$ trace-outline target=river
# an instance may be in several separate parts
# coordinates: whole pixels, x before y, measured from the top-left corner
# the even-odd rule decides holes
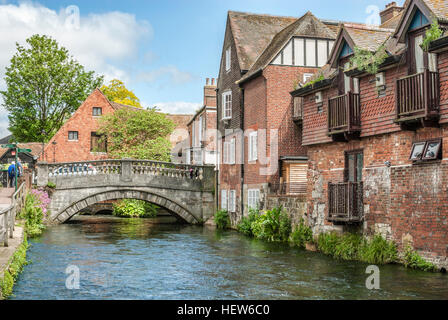
[[[80,216],[65,224],[48,228],[40,238],[29,240],[31,245],[27,255],[31,263],[26,265],[15,286],[12,299],[448,299],[448,276],[438,273],[429,273],[405,269],[398,265],[380,266],[380,290],[368,290],[365,285],[367,264],[334,260],[320,253],[309,252],[281,244],[268,243],[248,238],[234,231],[219,231],[204,227],[172,224],[153,224],[150,219],[125,219],[106,216],[85,217]],[[66,289],[66,278],[74,274],[66,274],[68,265],[79,269],[79,289]]]

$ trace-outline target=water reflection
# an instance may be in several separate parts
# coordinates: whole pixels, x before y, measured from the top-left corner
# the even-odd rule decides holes
[[[147,219],[128,219],[95,216],[75,218],[71,223],[49,228],[40,239],[33,240],[28,256],[34,262],[25,268],[14,290],[17,299],[448,299],[448,276],[408,270],[396,265],[381,266],[381,290],[372,291],[365,288],[367,264],[336,261],[322,254],[304,251],[282,244],[268,243],[248,238],[232,231],[221,232],[213,229],[184,225],[154,225]],[[77,265],[81,271],[80,290],[69,290],[65,288],[65,270],[68,265]]]

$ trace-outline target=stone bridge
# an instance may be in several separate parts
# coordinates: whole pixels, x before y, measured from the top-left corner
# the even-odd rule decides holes
[[[63,223],[82,210],[91,205],[104,201],[122,199],[135,199],[147,201],[167,209],[174,215],[187,223],[196,224],[202,223],[212,217],[215,211],[215,175],[214,166],[196,166],[141,160],[129,160],[108,160],[51,164],[43,162],[37,164],[37,187],[45,187],[55,184],[51,197],[51,202],[49,206],[52,221],[56,223]]]

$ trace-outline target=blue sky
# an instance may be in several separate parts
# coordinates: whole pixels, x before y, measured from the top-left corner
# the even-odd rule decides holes
[[[3,79],[4,68],[14,52],[14,42],[22,42],[33,33],[48,33],[69,49],[75,57],[89,69],[106,75],[108,79],[118,77],[125,81],[127,86],[148,106],[158,105],[163,111],[175,113],[192,113],[200,106],[202,99],[202,87],[207,77],[217,77],[225,28],[227,10],[231,10],[301,17],[308,9],[319,18],[360,22],[375,22],[378,18],[378,12],[391,0],[316,0],[312,1],[294,0],[163,0],[129,0],[125,1],[111,0],[66,0],[16,1],[0,0],[0,49],[0,75]],[[79,24],[74,30],[64,30],[64,20],[74,16],[73,5],[79,8],[80,17]],[[0,136],[5,135],[7,126],[6,115],[3,109],[0,119]],[[0,88],[4,88],[3,80],[0,80]]]

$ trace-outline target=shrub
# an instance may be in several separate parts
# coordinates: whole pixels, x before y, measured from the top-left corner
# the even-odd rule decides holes
[[[297,246],[301,248],[305,248],[306,243],[312,241],[312,232],[311,228],[306,225],[305,224],[303,219],[301,219],[300,222],[299,226],[295,228],[295,229],[291,234],[290,238],[290,242]]]
[[[158,207],[148,202],[140,200],[132,199],[125,199],[114,204],[113,209],[113,215],[120,217],[135,218],[151,218],[156,216]]]
[[[434,19],[432,23],[430,28],[426,31],[425,36],[421,45],[421,46],[424,51],[428,51],[430,43],[438,39],[443,35],[443,31],[440,27],[438,23],[437,19]]]
[[[320,233],[318,237],[317,246],[318,244],[318,249],[323,253],[329,255],[334,256],[339,239],[339,236],[335,233]]]
[[[246,235],[247,236],[254,236],[252,228],[252,224],[254,223],[257,218],[258,214],[259,216],[259,211],[254,209],[250,209],[248,217],[243,217],[240,223],[238,224],[237,229],[240,232]]]
[[[347,260],[359,260],[359,253],[361,249],[365,244],[365,239],[361,236],[357,234],[351,233],[346,233],[338,238],[338,242],[334,249],[334,257],[338,259]]]
[[[391,241],[388,241],[380,235],[375,235],[371,241],[366,241],[365,245],[361,247],[360,256],[361,261],[373,264],[382,264],[393,263],[397,261],[397,249],[395,243]]]
[[[270,241],[288,241],[291,231],[291,222],[289,218],[286,213],[282,209],[282,207],[278,207],[267,211],[263,214],[257,216],[255,220],[252,224],[252,232],[256,238],[265,240]]]
[[[230,218],[228,213],[227,210],[220,210],[215,213],[214,220],[218,229],[227,229],[229,228],[231,224],[230,222]]]
[[[25,226],[26,234],[30,237],[35,237],[41,234],[45,227],[43,224],[44,209],[46,213],[47,211],[46,207],[42,203],[39,197],[40,197],[41,193],[37,193],[32,190],[31,193],[28,193],[25,200],[25,205],[18,217],[25,220]]]
[[[428,262],[424,259],[415,251],[409,245],[405,248],[403,256],[403,262],[406,268],[419,269],[425,271],[436,271],[437,269],[435,265],[429,262]]]

